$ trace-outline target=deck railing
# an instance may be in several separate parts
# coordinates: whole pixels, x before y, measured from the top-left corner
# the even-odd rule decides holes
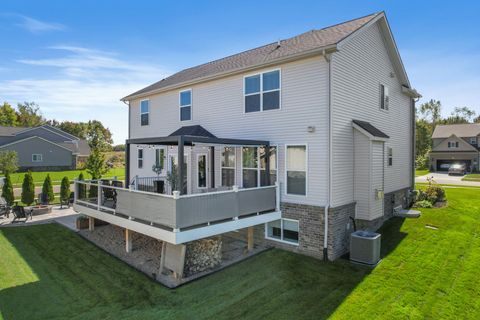
[[[75,183],[75,197],[74,201],[77,206],[84,206],[111,214],[118,215],[132,220],[136,220],[153,225],[157,225],[177,230],[207,224],[239,219],[246,216],[262,214],[266,212],[279,211],[280,189],[278,185],[244,189],[235,187],[231,190],[187,195],[181,195],[175,190],[172,195],[161,194],[150,192],[115,187],[100,184],[95,181],[77,181]]]

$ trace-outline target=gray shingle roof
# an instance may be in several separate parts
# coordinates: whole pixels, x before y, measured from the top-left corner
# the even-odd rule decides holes
[[[184,126],[178,129],[174,132],[169,135],[170,136],[192,136],[203,137],[216,138],[215,135],[214,135],[200,125],[194,125],[190,126]]]
[[[14,127],[0,126],[0,136],[10,136],[14,135],[19,132],[25,130],[29,128],[24,127]]]
[[[376,13],[370,15],[342,23],[318,30],[312,30],[285,40],[280,40],[280,45],[276,42],[210,62],[194,67],[182,70],[162,80],[133,93],[123,98],[122,100],[127,100],[135,96],[191,81],[221,74],[232,71],[240,70],[264,64],[299,54],[328,47],[336,44],[366,24],[381,13]]]
[[[447,138],[454,134],[455,135],[460,138],[467,137],[474,137],[480,134],[480,124],[465,124],[443,125],[437,125],[432,135],[432,138]]]
[[[382,138],[388,138],[390,137],[370,123],[365,121],[355,120],[352,122],[359,126],[364,130],[371,134],[372,136]]]

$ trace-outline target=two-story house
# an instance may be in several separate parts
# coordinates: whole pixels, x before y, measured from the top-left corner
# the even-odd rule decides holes
[[[252,241],[327,259],[334,260],[348,251],[348,239],[355,226],[375,230],[392,215],[394,206],[409,204],[409,192],[414,186],[414,101],[419,95],[410,84],[385,15],[381,12],[322,29],[314,30],[286,39],[184,70],[123,98],[128,103],[129,117],[127,148],[127,178],[133,190],[119,191],[115,207],[107,208],[94,201],[82,200],[77,202],[76,209],[86,214],[159,239],[177,245],[214,235],[235,231]],[[150,180],[163,179],[165,186],[160,188],[165,194],[158,195],[140,190]],[[153,166],[160,168],[159,177],[152,170]]]
[[[451,164],[464,164],[468,171],[478,171],[478,166],[480,159],[479,146],[480,124],[473,124],[436,125],[432,136],[432,150],[430,154],[430,166],[432,171],[448,171]]]

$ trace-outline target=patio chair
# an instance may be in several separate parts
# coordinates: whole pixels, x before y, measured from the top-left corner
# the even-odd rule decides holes
[[[14,218],[12,221],[12,223],[19,222],[23,222],[25,223],[28,219],[28,218],[32,219],[32,210],[25,210],[25,208],[26,207],[17,205],[12,208],[12,212],[14,216]],[[24,219],[25,220],[20,220],[20,219]]]
[[[3,197],[0,197],[0,216],[6,216],[4,217],[9,218],[9,214],[11,209],[7,202],[6,201]]]

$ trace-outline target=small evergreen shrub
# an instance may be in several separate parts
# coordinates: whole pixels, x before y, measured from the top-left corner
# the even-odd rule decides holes
[[[41,201],[42,203],[46,203],[48,204],[53,202],[55,198],[55,194],[54,196],[52,181],[49,174],[48,173],[44,181],[42,189],[42,197]]]
[[[66,176],[62,179],[61,184],[60,193],[60,197],[62,201],[67,201],[70,197],[70,182],[67,176]]]
[[[82,184],[80,184],[78,188],[78,196],[77,194],[78,199],[85,199],[86,191],[86,186]],[[84,181],[84,177],[83,173],[80,173],[78,179],[78,181]]]
[[[415,203],[415,207],[422,208],[432,208],[433,206],[433,205],[430,201],[426,200],[421,200],[423,201],[418,201]]]
[[[14,202],[14,195],[13,188],[10,176],[11,175],[7,172],[5,176],[5,179],[4,184],[2,188],[2,196],[5,200],[9,206],[12,206]]]
[[[24,179],[22,185],[21,201],[28,206],[29,205],[30,205],[34,202],[35,196],[35,188],[32,175],[30,171],[24,175]]]

